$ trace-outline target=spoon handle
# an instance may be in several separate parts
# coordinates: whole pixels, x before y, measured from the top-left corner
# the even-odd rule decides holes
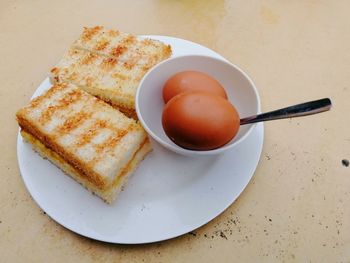
[[[322,99],[303,103],[272,111],[265,113],[244,118],[240,119],[240,125],[242,125],[259,122],[265,121],[269,121],[279,119],[298,117],[303,116],[320,113],[328,110],[332,107],[331,101],[329,98]]]

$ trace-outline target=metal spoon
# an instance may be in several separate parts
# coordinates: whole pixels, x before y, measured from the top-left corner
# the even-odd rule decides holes
[[[323,98],[323,99],[312,101],[307,102],[295,105],[269,112],[240,119],[240,125],[242,125],[259,122],[265,121],[269,121],[279,119],[299,117],[308,115],[315,114],[330,110],[332,104],[330,98]]]

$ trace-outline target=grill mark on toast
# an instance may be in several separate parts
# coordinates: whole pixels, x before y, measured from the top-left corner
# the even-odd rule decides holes
[[[132,70],[137,63],[137,61],[140,59],[130,59],[126,61],[123,63],[123,66],[128,70]]]
[[[79,89],[75,89],[65,94],[65,96],[59,100],[57,104],[50,106],[47,107],[42,113],[38,120],[40,124],[44,125],[50,121],[52,117],[52,115],[56,113],[58,111],[66,108],[70,105],[81,99],[81,98],[83,94]]]
[[[121,33],[117,30],[113,30],[111,29],[107,31],[107,35],[111,37],[116,37]]]
[[[109,126],[108,128],[113,131],[113,134],[103,142],[94,146],[97,155],[90,161],[88,163],[88,168],[89,166],[92,170],[96,164],[102,159],[103,159],[103,154],[110,151],[110,150],[114,148],[121,139],[133,129],[134,124],[130,124],[126,129],[117,129],[114,127]]]
[[[144,39],[140,41],[141,45],[147,47],[151,46],[155,48],[157,48],[159,45],[161,43],[156,40],[154,40],[147,38],[145,39]]]
[[[44,100],[49,99],[51,98],[53,94],[60,90],[62,90],[66,88],[67,84],[65,84],[61,83],[63,84],[58,84],[54,86],[50,89],[48,90],[43,94],[33,99],[30,103],[29,107],[32,108],[38,107]]]
[[[92,28],[90,28],[84,27],[83,34],[82,32],[81,38],[82,42],[86,42],[85,43],[89,41],[103,29],[103,27],[101,26],[96,26]]]
[[[79,112],[65,120],[65,121],[63,124],[63,125],[57,127],[55,131],[55,135],[60,136],[62,136],[75,129],[88,119],[91,118],[92,114],[91,112],[86,112],[80,111],[82,112]]]
[[[87,130],[85,133],[80,136],[75,144],[76,147],[78,148],[83,146],[91,142],[92,139],[98,134],[99,130],[107,127],[107,121],[105,120],[98,120],[92,124]]]
[[[105,49],[106,49],[106,48],[110,43],[110,41],[108,39],[102,38],[100,39],[99,39],[92,49],[99,51],[101,51]]]
[[[94,63],[99,56],[98,55],[98,54],[93,53],[89,52],[85,52],[88,54],[85,54],[79,62],[79,65],[90,65]]]
[[[117,62],[118,62],[116,58],[111,58],[111,57],[109,58],[105,58],[101,64],[100,65],[101,70],[105,71],[106,72],[110,71],[111,70],[116,66]]]
[[[126,37],[121,40],[121,41],[116,47],[112,48],[109,54],[110,55],[114,57],[119,57],[123,54],[128,50],[130,46],[136,42],[136,37],[131,35],[127,35]]]
[[[127,35],[123,40],[122,42],[126,45],[130,45],[134,43],[135,43],[136,39],[136,37],[132,35]]]
[[[120,140],[128,133],[129,127],[125,130],[118,130],[113,132],[113,133],[108,139],[101,143],[94,146],[95,149],[98,154],[102,153],[103,151],[107,151],[115,147]],[[102,157],[101,154],[100,157]],[[99,157],[98,159],[100,159]]]
[[[111,53],[110,51],[111,56],[118,57],[120,56],[127,51],[128,47],[124,45],[123,46],[119,45],[116,47],[112,48]]]

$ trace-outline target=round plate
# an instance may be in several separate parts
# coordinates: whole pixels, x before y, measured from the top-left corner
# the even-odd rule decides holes
[[[65,227],[81,235],[98,240],[115,243],[134,244],[154,242],[176,237],[193,230],[205,224],[217,216],[236,200],[251,179],[259,160],[262,149],[263,139],[263,126],[260,122],[246,139],[234,149],[217,156],[193,158],[178,155],[167,150],[152,141],[153,150],[140,165],[113,205],[108,205],[81,186],[55,166],[35,153],[29,144],[23,142],[18,134],[17,150],[19,166],[26,187],[39,206],[52,218]],[[220,55],[209,49],[193,42],[171,37],[157,36],[147,36],[171,45],[173,50],[173,56],[189,54],[197,54],[213,56],[223,59]],[[47,78],[38,88],[33,96],[37,96],[51,86]]]

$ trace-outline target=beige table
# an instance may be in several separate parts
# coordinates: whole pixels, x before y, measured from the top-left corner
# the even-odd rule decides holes
[[[342,166],[342,159],[350,159],[350,127],[349,123],[350,73],[350,4],[349,0],[259,1],[234,0],[230,1],[176,1],[164,0],[142,1],[21,1],[4,1],[0,2],[0,148],[2,153],[0,159],[0,262],[231,262],[350,262],[350,167]],[[261,96],[263,110],[269,110],[291,104],[323,97],[331,97],[334,103],[333,111],[311,117],[266,123],[263,153],[254,177],[240,198],[219,217],[191,234],[161,243],[133,246],[107,244],[87,239],[65,229],[49,218],[34,202],[25,188],[18,169],[16,155],[17,126],[14,116],[17,109],[27,103],[36,88],[47,75],[48,70],[57,62],[70,43],[77,37],[83,26],[90,26],[99,24],[137,34],[155,34],[168,35],[188,39],[213,49],[248,72],[256,82]]]

